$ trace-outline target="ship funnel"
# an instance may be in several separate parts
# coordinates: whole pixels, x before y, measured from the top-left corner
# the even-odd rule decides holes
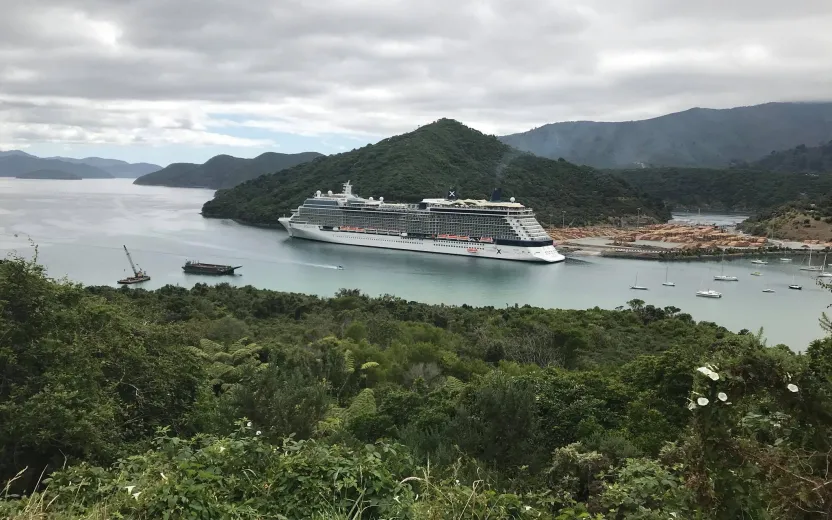
[[[493,202],[500,202],[501,200],[501,188],[495,188],[492,193],[490,201]]]
[[[455,200],[458,198],[456,194],[456,189],[455,187],[451,187],[448,192],[447,199],[448,200]]]

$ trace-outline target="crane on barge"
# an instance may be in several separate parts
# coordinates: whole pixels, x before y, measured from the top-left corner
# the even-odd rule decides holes
[[[142,270],[136,267],[128,250],[124,244],[123,246],[125,252],[133,272],[134,276],[125,278],[117,281],[120,284],[133,284],[142,282],[150,280],[150,276],[149,276]]]

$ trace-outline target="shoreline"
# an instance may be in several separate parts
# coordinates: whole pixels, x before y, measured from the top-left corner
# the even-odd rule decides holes
[[[663,261],[706,261],[723,257],[734,258],[803,257],[812,254],[832,251],[832,244],[814,240],[802,242],[778,240],[745,234],[732,225],[697,225],[673,223],[650,225],[639,228],[617,228],[609,226],[594,226],[575,228],[551,228],[547,230],[561,252],[575,256],[602,256],[608,258],[621,258]]]

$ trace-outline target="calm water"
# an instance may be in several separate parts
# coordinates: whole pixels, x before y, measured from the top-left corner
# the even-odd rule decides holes
[[[514,303],[561,308],[614,308],[636,297],[658,306],[676,305],[699,320],[711,320],[734,330],[764,328],[770,344],[785,343],[798,351],[823,334],[816,321],[832,300],[832,295],[814,284],[814,279],[794,265],[753,266],[748,260],[725,261],[725,273],[739,276],[740,282],[712,282],[712,276],[720,272],[719,262],[670,263],[669,277],[677,287],[663,287],[666,265],[658,262],[584,257],[553,265],[540,265],[331,245],[290,239],[284,232],[251,228],[226,221],[204,219],[198,214],[202,204],[213,195],[211,190],[134,186],[129,179],[66,181],[0,179],[0,252],[15,251],[30,256],[27,234],[38,244],[40,261],[54,278],[63,276],[87,284],[113,285],[130,270],[121,245],[126,243],[136,262],[153,277],[146,289],[173,283],[188,287],[198,282],[226,281],[233,284],[330,296],[340,288],[358,288],[370,295],[391,294],[412,300],[435,303],[505,306]],[[186,259],[243,266],[239,276],[218,278],[183,274],[181,267]],[[696,290],[711,287],[724,292],[721,300],[696,298]],[[801,292],[786,289],[794,277],[805,287]],[[649,286],[649,291],[629,290],[637,275],[639,284]],[[761,293],[766,286],[776,289],[774,294]],[[762,277],[749,276],[755,269],[764,272]]]

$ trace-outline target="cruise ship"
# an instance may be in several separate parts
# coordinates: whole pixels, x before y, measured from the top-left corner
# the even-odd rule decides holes
[[[366,199],[352,194],[352,187],[348,180],[339,194],[318,192],[303,202],[291,216],[278,219],[292,237],[339,244],[532,262],[547,263],[561,262],[566,259],[555,248],[552,240],[536,219],[533,210],[515,202],[513,197],[507,202],[500,200],[500,189],[495,190],[490,201],[458,198],[452,188],[445,199],[425,199],[417,204],[394,203],[386,202],[383,197]]]

